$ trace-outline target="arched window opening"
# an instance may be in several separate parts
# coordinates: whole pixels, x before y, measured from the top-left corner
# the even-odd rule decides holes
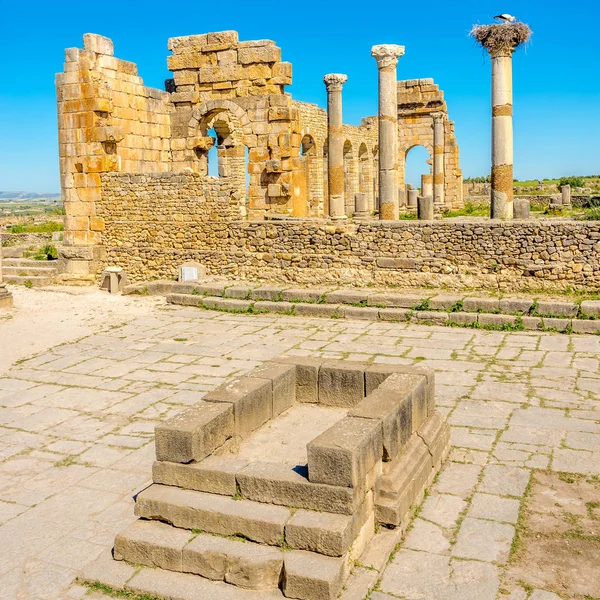
[[[419,195],[423,195],[422,182],[422,176],[425,175],[425,180],[431,175],[431,160],[429,152],[424,146],[416,145],[409,149],[406,154],[404,179],[405,189],[405,198],[408,202],[408,190],[412,188],[418,190]],[[425,194],[432,193],[427,188]]]

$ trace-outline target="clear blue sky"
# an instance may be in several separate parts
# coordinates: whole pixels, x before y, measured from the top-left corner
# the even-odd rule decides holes
[[[287,88],[298,99],[325,105],[324,73],[344,72],[350,77],[344,88],[344,121],[357,124],[362,116],[377,114],[377,69],[369,50],[374,43],[394,43],[406,45],[406,55],[399,60],[398,78],[433,77],[444,91],[461,149],[461,165],[466,177],[489,173],[490,113],[490,59],[466,36],[472,24],[490,22],[494,13],[509,12],[530,24],[535,33],[529,47],[514,56],[515,175],[518,179],[553,177],[562,175],[600,173],[600,1],[592,0],[563,1],[553,0],[455,0],[420,2],[337,2],[333,0],[294,2],[253,1],[207,2],[139,0],[102,3],[44,0],[0,2],[0,190],[59,191],[54,74],[62,70],[64,47],[82,46],[82,35],[88,31],[112,37],[118,57],[136,62],[147,85],[161,88],[169,73],[166,68],[167,37],[230,29],[239,30],[241,40],[273,38],[283,50],[283,59],[293,63],[293,85]]]

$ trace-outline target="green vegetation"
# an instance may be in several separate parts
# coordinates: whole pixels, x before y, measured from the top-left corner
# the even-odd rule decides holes
[[[558,187],[565,185],[569,185],[572,187],[585,187],[586,183],[587,183],[583,176],[569,176],[567,177],[562,177],[558,183]]]
[[[585,221],[594,220],[600,220],[600,207],[596,206],[585,210],[582,214],[577,216],[577,220],[587,220]]]
[[[38,250],[33,257],[34,260],[54,260],[58,259],[58,253],[57,248],[53,245],[46,245]]]
[[[467,200],[465,204],[464,208],[457,210],[449,210],[443,213],[443,218],[449,218],[465,216],[489,216],[489,206],[483,203],[475,203],[471,201]]]
[[[19,233],[48,233],[55,232],[64,231],[64,226],[62,222],[48,222],[43,224],[35,225],[13,225],[10,229],[10,233],[16,234]]]

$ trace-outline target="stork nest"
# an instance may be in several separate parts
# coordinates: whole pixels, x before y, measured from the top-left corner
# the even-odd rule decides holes
[[[513,23],[502,23],[487,25],[474,25],[470,33],[474,39],[492,54],[509,50],[511,51],[524,44],[531,38],[532,31],[526,23],[519,22]]]

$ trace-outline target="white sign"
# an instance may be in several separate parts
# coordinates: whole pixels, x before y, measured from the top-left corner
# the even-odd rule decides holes
[[[198,270],[196,267],[186,266],[181,266],[181,282],[192,281],[198,281]]]

